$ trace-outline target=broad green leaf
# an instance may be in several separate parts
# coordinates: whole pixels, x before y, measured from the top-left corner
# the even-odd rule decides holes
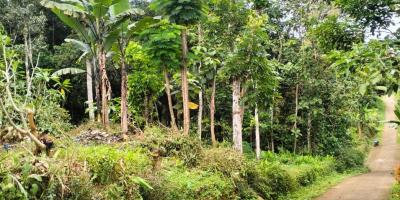
[[[87,41],[89,40],[89,38],[86,31],[85,27],[76,19],[68,16],[63,13],[62,11],[57,8],[52,9],[52,10],[54,14],[55,13],[60,19],[62,21],[68,26],[78,33],[80,35]]]
[[[65,41],[73,44],[80,50],[83,52],[87,52],[87,53],[91,51],[91,49],[89,45],[81,41],[73,39],[65,39]]]
[[[60,76],[62,75],[73,74],[71,75],[76,74],[84,73],[87,71],[77,68],[66,68],[58,70],[51,75],[53,76]]]
[[[41,182],[42,180],[42,176],[41,176],[37,174],[31,174],[27,177],[30,178],[37,180],[35,181]]]
[[[368,85],[366,84],[362,84],[359,89],[359,91],[361,95],[365,95],[367,90]]]
[[[378,90],[386,92],[387,91],[387,87],[383,86],[376,86],[375,89]]]

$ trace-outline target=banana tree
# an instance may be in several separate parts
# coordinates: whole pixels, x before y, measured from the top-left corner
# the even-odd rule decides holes
[[[106,70],[106,54],[111,48],[113,44],[117,41],[120,36],[120,30],[118,27],[128,19],[130,15],[138,13],[138,9],[125,9],[124,6],[127,0],[66,0],[42,0],[41,4],[47,8],[51,9],[63,22],[74,30],[85,43],[90,44],[93,55],[96,55],[97,59],[98,69],[100,77],[101,92],[101,110],[102,122],[105,127],[108,127],[109,123],[109,115],[108,102],[111,97],[111,89]],[[125,10],[121,12],[117,12],[117,10]]]
[[[86,65],[86,71],[78,68],[64,68],[57,71],[53,73],[53,76],[58,76],[68,74],[78,74],[87,72],[86,73],[87,93],[88,101],[87,99],[89,117],[90,121],[95,121],[95,110],[93,100],[93,69],[94,65],[95,55],[93,54],[92,53],[90,45],[78,40],[72,39],[65,39],[65,41],[74,44],[75,47],[82,51],[82,54],[78,60],[81,61],[79,60],[85,59]]]

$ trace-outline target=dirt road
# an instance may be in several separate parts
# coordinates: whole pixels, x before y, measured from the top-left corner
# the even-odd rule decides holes
[[[327,192],[315,200],[388,200],[390,195],[390,190],[394,180],[392,173],[396,165],[400,164],[400,147],[396,141],[397,136],[395,127],[389,124],[385,124],[384,130],[380,144],[380,146],[372,150],[367,160],[367,164],[371,171],[368,173],[348,179],[336,186],[332,188]],[[386,108],[385,116],[386,120],[392,120],[396,118],[393,112],[396,102],[394,97],[384,97]]]

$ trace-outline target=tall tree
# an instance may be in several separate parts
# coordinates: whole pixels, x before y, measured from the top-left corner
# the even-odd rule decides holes
[[[152,3],[151,8],[164,15],[168,16],[168,17],[171,22],[184,26],[181,30],[181,43],[182,49],[181,72],[181,78],[182,82],[181,86],[183,102],[183,134],[188,136],[190,128],[190,121],[189,98],[188,69],[188,43],[187,39],[188,35],[188,26],[195,24],[206,14],[206,4],[201,0],[188,0],[184,1],[178,0],[156,0]]]
[[[169,115],[170,113],[171,127],[176,131],[178,131],[173,105],[173,101],[171,91],[170,71],[175,71],[176,66],[179,66],[180,45],[180,26],[169,23],[167,20],[163,20],[143,31],[140,35],[141,40],[144,42],[144,46],[148,52],[148,54],[152,57],[152,61],[161,68],[164,77],[165,91],[167,96]]]
[[[81,39],[92,46],[96,47],[92,50],[97,57],[98,71],[99,69],[101,88],[101,108],[102,122],[105,127],[109,127],[109,114],[108,101],[111,97],[111,88],[106,69],[106,54],[117,40],[119,36],[120,31],[118,28],[121,23],[125,22],[130,15],[137,12],[137,10],[126,10],[116,15],[114,10],[125,9],[123,6],[117,6],[122,1],[103,1],[99,0],[89,1],[84,0],[80,1],[60,1],[44,0],[40,3],[50,9],[67,25],[77,32]]]

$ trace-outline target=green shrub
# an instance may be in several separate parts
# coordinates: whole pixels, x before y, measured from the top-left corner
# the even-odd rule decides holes
[[[203,200],[226,199],[235,199],[235,190],[234,186],[229,179],[224,178],[221,174],[208,172],[199,170],[193,170],[175,169],[171,171],[166,171],[162,173],[160,180],[153,181],[154,190],[148,191],[145,199],[152,199],[157,200],[161,199],[166,200],[175,200],[179,199],[192,200]]]
[[[175,134],[170,132],[166,129],[162,129],[157,127],[146,128],[144,135],[144,140],[140,141],[136,145],[149,149],[152,153],[157,152],[160,156],[165,157],[171,157],[175,156],[182,160],[186,166],[190,167],[194,167],[198,165],[203,156],[203,150],[201,145],[201,141],[196,137],[192,137],[190,136],[186,137],[182,137],[182,135]]]
[[[296,186],[296,182],[294,178],[284,169],[282,165],[275,163],[262,162],[249,169],[248,174],[248,181],[251,186],[259,195],[265,199],[276,199],[280,196],[286,195],[290,192],[295,190]]]
[[[37,126],[40,132],[44,133],[48,133],[54,135],[60,135],[65,133],[71,130],[73,126],[70,122],[70,118],[71,118],[67,110],[64,109],[59,106],[59,103],[55,102],[48,102],[47,106],[42,106],[37,112],[35,116]]]
[[[391,192],[391,196],[390,200],[400,200],[400,184],[398,183],[397,183],[393,185]]]
[[[342,149],[336,156],[335,154],[336,162],[336,169],[338,172],[342,172],[353,168],[359,168],[363,166],[365,158],[365,154],[359,150],[358,150],[354,148],[349,148],[345,149]]]
[[[109,183],[112,181],[116,181],[120,177],[126,174],[133,175],[131,174],[137,175],[145,172],[145,171],[150,169],[151,162],[148,153],[147,155],[143,149],[118,149],[114,147],[100,145],[100,146],[83,147],[79,151],[79,160],[87,160],[91,172],[93,177],[92,177],[94,182],[104,184]]]
[[[198,167],[204,170],[218,173],[222,173],[225,177],[230,179],[234,183],[236,188],[236,192],[240,199],[256,199],[256,194],[251,188],[247,182],[245,175],[246,172],[247,162],[241,154],[229,147],[219,148],[206,149],[204,152],[204,156]]]
[[[213,149],[208,149],[204,151],[204,156],[199,166],[201,169],[210,171],[219,172],[227,176],[231,176],[235,174],[240,174],[244,172],[245,170],[245,161],[242,155],[236,151],[231,148],[211,148]]]

